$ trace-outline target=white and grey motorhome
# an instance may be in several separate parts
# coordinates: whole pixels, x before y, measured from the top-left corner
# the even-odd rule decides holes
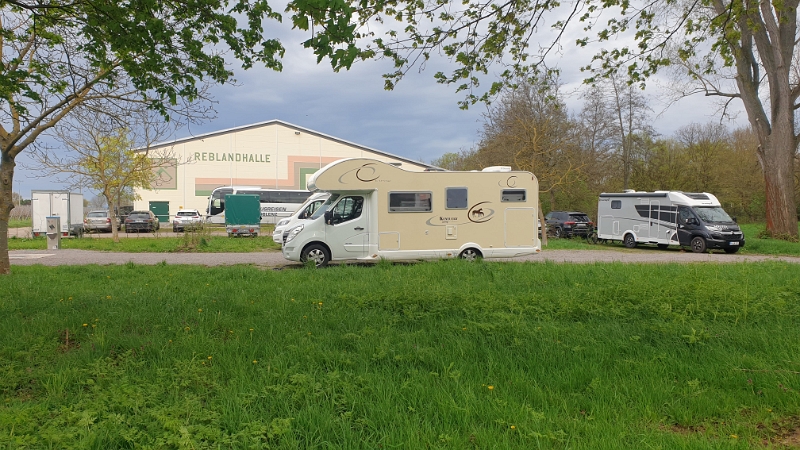
[[[722,249],[727,253],[734,253],[745,245],[745,239],[739,226],[724,210],[716,197],[708,193],[691,193],[675,191],[665,191],[645,192],[627,191],[623,193],[600,193],[598,205],[598,238],[602,240],[622,241],[626,247],[633,248],[639,243],[656,245],[660,248],[665,248],[670,245],[689,247],[695,252],[702,253],[709,249]]]
[[[308,181],[308,188],[313,192],[329,192],[331,197],[308,219],[299,221],[289,231],[283,244],[283,257],[295,261],[312,261],[320,267],[332,260],[401,260],[447,258],[503,258],[534,254],[541,250],[536,225],[538,206],[538,180],[529,172],[511,171],[509,167],[498,167],[478,172],[435,171],[427,172],[412,172],[372,159],[355,158],[336,161],[317,171]]]

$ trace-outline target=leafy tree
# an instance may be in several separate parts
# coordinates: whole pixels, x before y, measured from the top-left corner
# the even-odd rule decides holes
[[[208,111],[198,106],[206,97],[207,83],[225,83],[232,80],[232,72],[226,65],[223,50],[229,50],[245,69],[259,63],[279,71],[284,50],[279,41],[264,36],[264,19],[281,19],[264,0],[189,0],[134,0],[123,2],[103,0],[76,0],[68,2],[53,0],[0,0],[0,36],[2,40],[0,75],[0,227],[0,274],[9,273],[7,230],[12,201],[12,185],[16,158],[20,153],[37,145],[48,131],[78,110],[92,111],[103,115],[103,102],[143,104],[172,120],[202,118]]]
[[[165,165],[176,165],[179,161],[167,150],[162,150],[155,156],[148,151],[149,146],[170,130],[165,122],[159,121],[145,110],[130,110],[126,115],[130,118],[129,123],[140,123],[142,130],[135,133],[125,128],[119,128],[114,122],[108,123],[95,114],[74,113],[71,120],[63,122],[56,127],[58,139],[70,150],[64,155],[46,149],[33,151],[34,159],[42,172],[42,176],[87,187],[100,193],[110,211],[117,211],[123,200],[128,200],[131,191],[137,188],[149,189],[156,169]],[[118,225],[115,221],[112,227],[113,239],[118,242]]]
[[[310,22],[320,31],[303,43],[322,57],[330,57],[335,68],[349,67],[357,58],[389,58],[396,68],[385,76],[388,89],[416,65],[423,65],[433,54],[442,53],[457,64],[452,73],[436,72],[436,79],[466,93],[462,107],[489,98],[533,69],[546,67],[548,57],[561,47],[563,38],[579,25],[584,32],[574,41],[580,46],[600,48],[584,68],[592,74],[588,81],[622,72],[630,83],[641,83],[663,67],[679,63],[704,95],[741,100],[759,144],[758,155],[766,187],[767,230],[775,236],[798,236],[793,173],[794,159],[800,137],[795,129],[795,112],[798,108],[800,73],[796,56],[798,0],[767,2],[735,0],[712,0],[700,2],[598,0],[577,0],[566,5],[561,2],[527,0],[509,1],[479,0],[470,2],[399,0],[364,0],[357,2],[330,2],[318,9],[307,9],[310,0],[296,0],[288,5],[294,25],[305,30]],[[486,90],[479,86],[493,65],[502,67],[497,80]],[[554,33],[552,40],[535,35],[547,27]],[[384,35],[377,35],[375,30],[386,30]]]

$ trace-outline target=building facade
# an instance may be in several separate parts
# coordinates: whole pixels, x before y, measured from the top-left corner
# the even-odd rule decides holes
[[[150,190],[139,189],[135,191],[141,199],[134,201],[134,209],[155,211],[161,221],[166,221],[182,209],[196,209],[205,215],[210,193],[217,187],[234,185],[281,189],[306,189],[306,181],[316,171],[329,163],[343,158],[366,157],[397,165],[409,171],[422,171],[431,166],[363,146],[278,120],[274,120],[161,143],[151,147],[150,154],[163,161],[155,170],[155,179]]]

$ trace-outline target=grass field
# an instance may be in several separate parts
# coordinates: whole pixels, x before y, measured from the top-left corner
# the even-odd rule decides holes
[[[452,260],[406,265],[339,266],[323,270],[301,268],[273,271],[244,266],[209,268],[185,266],[148,266],[14,267],[0,291],[0,392],[0,448],[186,448],[369,449],[388,448],[719,449],[790,448],[800,424],[800,265],[779,263],[665,265],[513,263],[471,264]]]
[[[61,246],[65,249],[77,249],[124,252],[251,252],[279,250],[280,246],[274,243],[271,237],[272,225],[265,225],[259,238],[229,238],[223,235],[213,235],[208,231],[190,232],[178,237],[170,237],[159,234],[157,238],[122,233],[123,239],[118,243],[107,237],[100,238],[95,235],[88,235],[81,239],[62,239]],[[800,244],[779,240],[758,238],[759,233],[765,228],[761,224],[747,224],[742,226],[746,239],[746,245],[739,253],[744,254],[759,254],[800,256]],[[621,243],[612,243],[592,245],[580,238],[568,239],[558,239],[550,238],[545,250],[581,249],[585,250],[624,249]],[[32,239],[11,237],[9,241],[9,250],[43,249],[47,247],[46,239],[42,237]]]

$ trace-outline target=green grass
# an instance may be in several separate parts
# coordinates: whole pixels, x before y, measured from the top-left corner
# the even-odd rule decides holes
[[[9,221],[8,228],[16,228],[31,227],[32,225],[32,219],[28,218],[29,219],[10,219]]]
[[[155,237],[147,233],[120,233],[120,242],[116,242],[107,234],[102,237],[95,234],[85,234],[83,238],[61,238],[61,249],[73,249],[118,252],[130,252],[134,253],[145,252],[167,253],[172,252],[255,252],[275,250],[279,250],[281,246],[274,242],[271,236],[272,228],[270,224],[257,238],[245,237],[235,238],[217,234],[212,234],[209,230],[183,233],[177,237],[165,236],[160,232]],[[24,238],[10,237],[9,242],[9,250],[24,250],[47,249],[47,242],[45,237],[33,238]]]
[[[454,260],[406,265],[337,266],[326,270],[296,269],[262,271],[250,266],[210,268],[160,265],[150,266],[13,267],[0,292],[0,393],[0,448],[291,448],[372,449],[379,448],[734,449],[761,448],[763,441],[778,444],[789,430],[799,426],[800,398],[800,265],[782,263],[661,265],[515,263],[469,264]]]

